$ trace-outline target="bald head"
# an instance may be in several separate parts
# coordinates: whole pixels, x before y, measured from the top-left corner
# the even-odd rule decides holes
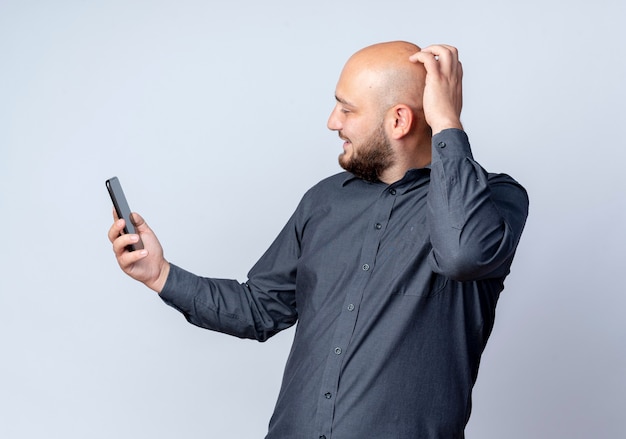
[[[328,128],[337,132],[344,141],[344,151],[340,156],[340,163],[346,170],[367,179],[364,172],[355,173],[356,163],[359,171],[365,169],[373,172],[366,174],[387,183],[399,180],[408,169],[422,167],[431,161],[431,129],[426,121],[423,109],[423,97],[426,75],[424,64],[410,61],[411,56],[420,51],[420,47],[406,42],[397,41],[373,45],[360,50],[349,59],[340,76],[335,93],[337,102],[328,120]]]
[[[421,49],[417,46],[411,43],[399,41],[371,45],[357,52],[347,62],[342,73],[342,78],[351,80],[362,89],[368,91],[382,111],[399,104],[407,105],[416,112],[422,110],[422,99],[426,73],[422,64],[409,61],[409,57]]]

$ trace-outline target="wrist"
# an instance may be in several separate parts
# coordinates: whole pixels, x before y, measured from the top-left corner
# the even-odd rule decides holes
[[[432,134],[433,136],[447,129],[458,129],[463,131],[463,127],[460,120],[448,120],[446,121],[439,121],[430,125],[431,126]]]
[[[145,283],[148,287],[159,294],[161,293],[167,281],[169,274],[170,268],[170,264],[164,259],[162,263],[160,268],[158,277],[154,281]]]

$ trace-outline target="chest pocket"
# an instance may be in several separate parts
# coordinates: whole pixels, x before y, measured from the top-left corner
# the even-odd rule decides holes
[[[395,295],[431,297],[443,291],[448,281],[446,277],[433,272],[428,262],[428,258],[432,248],[426,226],[422,223],[412,223],[402,228],[396,236],[390,236],[388,240],[381,242],[377,264],[383,274],[387,272],[387,279],[381,281],[387,282],[387,288]]]

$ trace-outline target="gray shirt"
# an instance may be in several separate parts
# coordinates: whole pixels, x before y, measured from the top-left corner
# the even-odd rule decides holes
[[[267,439],[461,438],[471,410],[471,390],[476,379],[480,358],[494,323],[495,309],[528,213],[528,199],[525,190],[508,175],[487,173],[474,161],[465,132],[449,128],[433,137],[432,166],[408,171],[403,179],[391,185],[365,182],[345,172],[325,179],[309,190],[278,237],[250,272],[248,282],[198,277],[173,265],[161,298],[184,314],[191,323],[208,329],[262,341],[298,322]]]

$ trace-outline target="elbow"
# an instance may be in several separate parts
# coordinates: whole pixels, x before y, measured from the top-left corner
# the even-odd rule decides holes
[[[478,246],[467,246],[458,247],[445,253],[433,251],[431,254],[435,271],[455,281],[462,282],[473,281],[493,277],[505,277],[508,273],[508,262],[511,256],[506,252],[497,251],[493,252],[485,252],[485,249]]]
[[[496,226],[481,230],[477,228],[465,228],[452,240],[449,234],[445,240],[433,241],[433,249],[431,253],[433,266],[435,271],[453,280],[461,282],[479,280],[489,278],[506,276],[520,235],[513,233],[506,223],[501,223]]]
[[[451,251],[444,254],[433,252],[432,257],[434,261],[435,271],[455,281],[463,282],[468,281],[475,280],[483,276],[485,272],[485,264],[481,262],[481,258],[478,252],[470,251],[466,249],[457,248],[455,251]]]

